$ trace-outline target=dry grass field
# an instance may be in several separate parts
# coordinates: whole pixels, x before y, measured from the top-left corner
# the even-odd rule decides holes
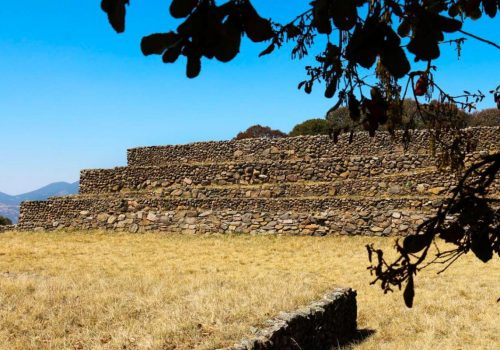
[[[371,242],[390,250],[394,239],[346,237],[207,236],[189,236],[158,234],[144,235],[60,232],[51,234],[9,233],[0,235],[0,349],[24,349],[211,349],[233,344],[281,310],[291,310],[309,303],[334,286],[349,286],[358,290],[359,328],[374,330],[373,334],[353,349],[500,349],[500,338],[498,324],[500,288],[500,265],[497,260],[485,265],[470,256],[463,259],[438,278],[435,274],[436,269],[423,272],[416,280],[416,305],[412,310],[405,307],[400,293],[384,296],[378,287],[370,286],[364,244]]]

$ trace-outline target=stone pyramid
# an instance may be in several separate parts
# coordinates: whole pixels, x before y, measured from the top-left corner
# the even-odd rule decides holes
[[[250,139],[237,141],[203,142],[180,145],[136,148],[128,150],[128,166],[109,169],[82,170],[80,180],[80,194],[23,203],[18,228],[22,230],[50,230],[66,228],[119,230],[136,233],[152,230],[169,232],[204,233],[296,234],[305,235],[345,234],[404,235],[414,232],[417,226],[436,210],[449,189],[456,185],[457,179],[453,173],[438,171],[430,151],[431,137],[427,131],[413,131],[407,148],[403,147],[402,133],[397,133],[395,137],[379,131],[373,139],[365,133],[356,134],[350,144],[348,135],[341,137],[338,143],[334,143],[326,136],[309,136],[272,139]],[[500,148],[500,129],[482,127],[467,130],[477,143],[476,151],[467,156],[469,163]],[[496,193],[500,193],[498,181],[494,184]]]

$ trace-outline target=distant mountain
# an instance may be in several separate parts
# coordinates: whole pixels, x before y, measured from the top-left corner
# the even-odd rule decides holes
[[[34,191],[14,196],[13,196],[0,192],[0,215],[8,218],[15,222],[17,222],[19,215],[19,206],[22,201],[33,200],[43,200],[53,196],[62,196],[66,195],[77,194],[79,190],[79,183],[56,182],[43,187]]]

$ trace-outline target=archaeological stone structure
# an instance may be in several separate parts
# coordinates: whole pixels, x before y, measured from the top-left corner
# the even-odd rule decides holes
[[[269,322],[269,327],[258,330],[253,338],[243,340],[240,344],[221,350],[258,350],[299,349],[330,350],[355,338],[357,329],[357,313],[356,292],[350,288],[346,289],[338,288],[326,294],[321,300],[314,302],[306,307],[289,313],[283,312]]]
[[[235,141],[201,142],[183,145],[135,148],[128,151],[128,166],[111,169],[82,170],[80,180],[80,194],[22,203],[18,228],[22,230],[52,230],[65,228],[84,229],[102,229],[133,232],[158,231],[192,233],[230,233],[315,235],[338,234],[406,235],[415,231],[416,227],[435,211],[447,194],[457,183],[457,174],[436,169],[435,160],[430,151],[431,137],[427,131],[412,131],[410,142],[404,148],[401,132],[393,136],[380,131],[372,139],[365,133],[356,134],[349,145],[347,136],[334,143],[326,136],[309,136],[274,139],[251,139]],[[467,157],[468,164],[500,149],[500,129],[481,127],[466,130],[476,147]],[[500,181],[496,180],[493,186],[494,194],[500,194]]]

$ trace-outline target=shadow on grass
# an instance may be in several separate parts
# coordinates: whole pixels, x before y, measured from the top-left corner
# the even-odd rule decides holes
[[[344,339],[340,342],[336,344],[332,344],[330,350],[355,350],[356,346],[362,343],[367,339],[373,335],[377,331],[370,329],[358,329],[351,337]]]

